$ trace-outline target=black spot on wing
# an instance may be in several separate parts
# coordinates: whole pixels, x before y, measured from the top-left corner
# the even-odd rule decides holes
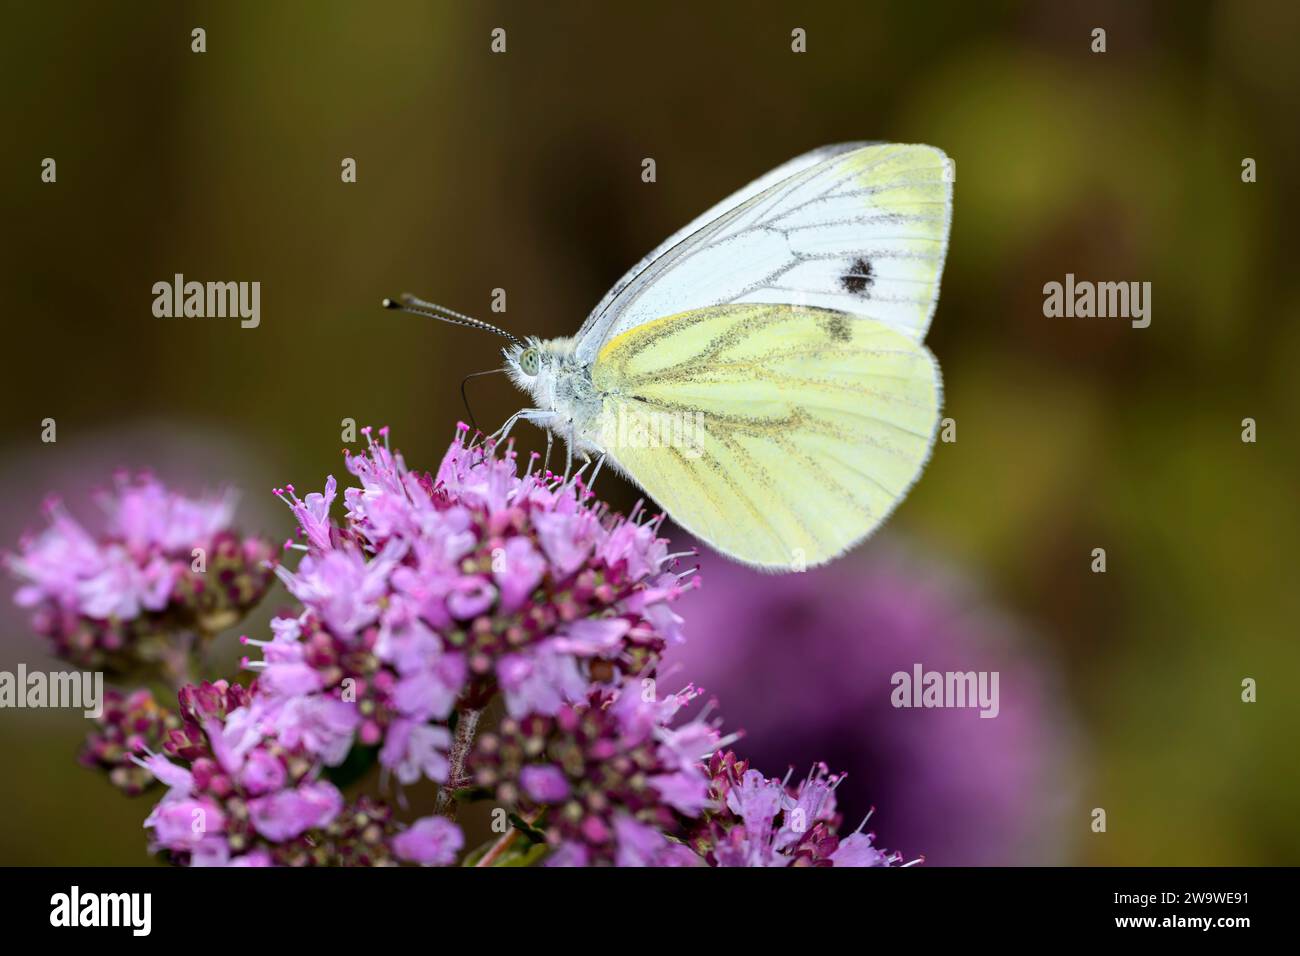
[[[875,279],[872,263],[866,257],[859,257],[850,265],[848,270],[840,277],[841,286],[845,291],[868,299]]]

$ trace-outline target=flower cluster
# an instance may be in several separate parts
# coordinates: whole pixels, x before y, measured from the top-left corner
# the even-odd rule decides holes
[[[710,792],[714,809],[692,835],[690,844],[713,865],[724,867],[844,866],[860,867],[891,866],[901,863],[901,855],[876,849],[872,833],[855,832],[842,838],[837,834],[841,820],[836,808],[835,790],[844,777],[830,774],[825,764],[815,765],[806,777],[791,787],[788,773],[785,779],[768,778],[729,751],[713,753],[709,760]]]
[[[177,630],[210,634],[231,625],[262,598],[272,578],[267,563],[272,553],[268,543],[258,538],[242,538],[231,529],[234,495],[195,499],[173,492],[152,476],[118,474],[115,489],[97,496],[105,514],[102,533],[95,535],[73,517],[59,500],[51,497],[45,504],[48,526],[38,534],[24,536],[16,553],[5,555],[5,563],[22,584],[16,595],[17,604],[31,609],[34,629],[48,638],[59,655],[85,668],[127,670],[136,664],[157,662],[165,655]]]
[[[376,441],[367,428],[367,454],[347,457],[347,468],[360,482],[343,493],[347,522],[335,525],[328,515],[339,489],[331,476],[322,492],[299,497],[291,486],[277,490],[299,521],[303,557],[296,569],[277,568],[289,592],[302,603],[302,613],[273,622],[274,637],[262,646],[259,686],[309,729],[304,735],[292,719],[283,725],[291,737],[306,737],[326,764],[340,761],[353,740],[380,747],[379,761],[402,783],[448,780],[450,735],[444,724],[455,706],[478,710],[499,690],[510,715],[555,714],[568,702],[583,700],[593,687],[615,686],[624,675],[651,675],[666,644],[680,639],[680,620],[669,605],[688,585],[679,580],[656,522],[612,517],[593,505],[583,484],[533,472],[534,461],[521,478],[512,449],[468,442],[462,425],[436,474],[412,472],[388,445],[386,428]]]
[[[504,721],[498,731],[481,737],[471,763],[474,782],[504,807],[542,832],[551,848],[546,865],[688,866],[695,865],[762,867],[807,866],[891,866],[902,860],[873,847],[874,835],[857,832],[841,839],[834,792],[841,779],[820,764],[800,783],[766,778],[724,748],[735,736],[723,738],[704,715],[674,727],[676,713],[699,693],[691,687],[662,701],[653,695],[653,681],[629,684],[615,692],[595,691],[581,704],[563,706],[555,716],[534,715]]]
[[[419,862],[448,862],[460,845],[459,831],[447,820],[423,821],[405,832],[396,830],[388,807],[365,798],[349,808],[335,784],[319,777],[320,767],[303,746],[284,747],[267,725],[275,720],[265,699],[252,690],[220,681],[185,688],[178,697],[183,725],[167,734],[162,753],[149,752],[136,762],[169,788],[144,824],[151,830],[155,846],[175,862],[192,865],[384,865],[403,858]],[[432,824],[438,843],[431,851],[426,830]]]
[[[688,833],[688,821],[710,806],[709,783],[702,761],[721,744],[717,728],[700,717],[673,728],[677,712],[698,694],[693,688],[659,701],[654,695],[653,680],[627,684],[615,692],[595,690],[580,704],[564,704],[554,716],[535,714],[504,720],[497,732],[481,736],[470,764],[475,784],[489,792],[499,804],[540,825],[553,849],[548,865],[586,866],[601,863],[624,865],[695,865],[702,861],[679,841]]]
[[[180,721],[172,712],[159,705],[150,691],[142,689],[127,694],[115,688],[107,688],[104,694],[103,711],[80,753],[80,761],[85,766],[106,771],[112,784],[131,796],[139,795],[156,783],[154,776],[133,760],[134,755],[161,748],[168,733],[180,727]]]
[[[57,504],[50,505],[51,527],[7,560],[23,584],[17,597],[64,654],[79,662],[148,664],[177,659],[168,676],[184,675],[195,665],[191,635],[215,631],[252,606],[276,573],[299,605],[273,620],[269,640],[241,639],[261,652],[243,664],[259,676],[247,686],[222,680],[182,686],[176,714],[159,706],[148,691],[112,692],[81,756],[129,794],[159,782],[167,789],[145,821],[154,852],[186,866],[451,865],[461,858],[466,838],[454,821],[457,799],[490,798],[515,828],[462,858],[473,865],[676,866],[894,865],[900,858],[875,849],[871,834],[840,836],[834,777],[820,764],[799,783],[766,778],[733,755],[709,704],[688,720],[682,711],[701,695],[694,685],[663,698],[655,690],[662,654],[683,639],[674,601],[699,582],[692,568],[680,572],[655,519],[635,509],[627,519],[606,512],[582,480],[538,470],[534,455],[522,475],[512,446],[469,438],[461,425],[435,474],[410,471],[381,428],[363,455],[346,456],[355,485],[342,490],[342,520],[330,515],[341,491],[331,475],[322,490],[300,497],[291,485],[275,491],[297,520],[301,558],[293,568],[270,562],[265,544],[230,532],[231,499],[183,499],[149,477],[120,480],[102,537],[92,537]],[[349,802],[340,787],[362,780],[376,761],[380,786],[438,783],[436,814],[404,825],[388,802],[366,795]],[[474,741],[481,716],[499,694],[506,717]],[[522,832],[531,845],[511,847]]]

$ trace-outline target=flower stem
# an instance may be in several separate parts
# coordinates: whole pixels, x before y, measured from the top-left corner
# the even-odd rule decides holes
[[[454,798],[455,791],[464,785],[465,763],[474,740],[482,710],[466,708],[460,711],[449,757],[449,768],[447,783],[439,789],[435,804],[435,812],[454,821],[457,811],[457,804]]]

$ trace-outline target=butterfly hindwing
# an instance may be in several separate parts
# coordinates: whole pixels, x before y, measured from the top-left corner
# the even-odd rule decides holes
[[[903,497],[929,455],[938,416],[940,383],[936,362],[922,345],[882,323],[832,310],[787,305],[733,304],[694,310],[644,323],[613,338],[598,354],[591,373],[594,386],[607,397],[599,426],[599,443],[677,522],[725,554],[751,564],[775,568],[818,564],[834,557],[871,532]]]

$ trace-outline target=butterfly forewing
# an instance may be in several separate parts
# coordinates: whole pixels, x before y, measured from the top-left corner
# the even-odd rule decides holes
[[[628,285],[664,254],[707,226],[720,220],[743,202],[798,173],[824,162],[832,157],[873,145],[864,141],[825,146],[810,151],[790,160],[760,177],[708,209],[662,242],[644,257],[614,284],[590,314],[575,338],[580,340],[586,338],[598,347],[605,339],[603,333],[609,326],[601,324],[613,316],[608,308]],[[601,333],[588,335],[597,325],[601,325]]]
[[[858,147],[831,147],[800,158],[750,185],[668,240],[624,277],[586,321],[577,338],[578,359],[592,361],[603,345],[624,332],[665,316],[730,303],[792,304],[834,310],[879,321],[918,341],[924,337],[936,304],[951,217],[952,165],[941,150],[923,145],[880,144]]]

